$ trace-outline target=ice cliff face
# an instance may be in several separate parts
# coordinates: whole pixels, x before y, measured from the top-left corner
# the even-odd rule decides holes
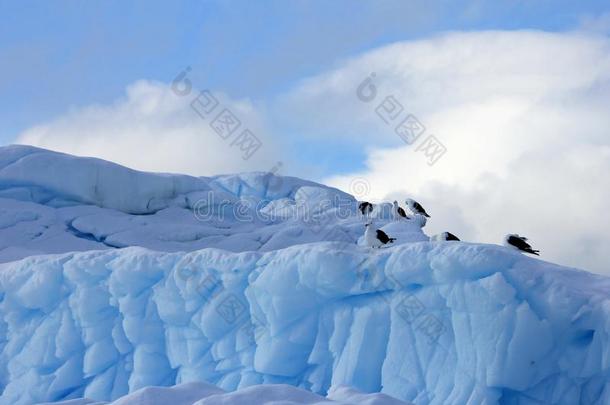
[[[291,384],[323,394],[333,387],[348,385],[366,392],[381,392],[419,404],[512,403],[605,404],[610,402],[610,384],[608,380],[610,316],[608,279],[551,265],[499,247],[461,243],[413,243],[375,252],[354,245],[334,242],[309,244],[266,253],[234,253],[212,249],[189,253],[159,253],[137,248],[103,252],[88,252],[30,258],[4,265],[0,272],[2,375],[4,390],[1,403],[18,404],[80,396],[107,401],[146,386],[207,380],[228,391],[265,382]]]
[[[78,158],[27,147],[0,148],[0,262],[0,332],[0,404],[23,404],[81,398],[110,401],[148,386],[206,382],[228,391],[264,384],[289,384],[325,396],[347,386],[369,393],[380,392],[417,404],[610,404],[610,282],[607,278],[546,263],[499,246],[456,242],[430,242],[416,221],[391,221],[389,204],[377,206],[373,215],[377,225],[398,239],[393,247],[374,251],[358,245],[365,221],[356,211],[356,199],[337,190],[302,180],[260,173],[208,178],[142,173],[99,160]],[[346,403],[366,403],[352,395],[334,399]]]

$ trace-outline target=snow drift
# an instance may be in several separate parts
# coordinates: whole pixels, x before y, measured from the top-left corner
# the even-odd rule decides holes
[[[388,397],[366,396],[341,387],[348,386],[365,393],[382,393],[417,404],[610,404],[610,279],[550,264],[499,246],[457,242],[430,242],[417,220],[391,221],[391,204],[378,205],[373,214],[376,224],[398,240],[392,247],[373,251],[359,245],[364,223],[354,198],[338,190],[304,180],[259,173],[202,178],[137,172],[102,160],[79,158],[29,147],[0,147],[0,262],[0,329],[0,404],[21,404],[87,398],[96,401],[139,401],[151,392],[172,396],[174,402],[183,394],[205,404],[207,394],[231,404],[248,393],[249,401],[280,390],[298,403],[333,401],[348,403],[395,403]],[[167,389],[145,387],[178,385]]]

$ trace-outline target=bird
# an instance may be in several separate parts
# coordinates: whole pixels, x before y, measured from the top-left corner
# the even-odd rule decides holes
[[[392,243],[397,239],[389,237],[384,231],[374,228],[371,222],[365,224],[365,232],[364,236],[365,240],[367,246],[374,248],[378,248],[389,243]]]
[[[373,204],[369,203],[370,202],[363,201],[362,203],[361,201],[358,207],[358,208],[362,215],[366,215],[371,213],[373,209]]]
[[[431,241],[461,241],[458,237],[453,234],[449,232],[442,232],[441,234],[435,235],[431,238]]]
[[[394,210],[394,215],[395,219],[400,219],[402,216],[402,218],[409,219],[409,218],[406,214],[405,210],[401,207],[399,206],[397,201],[396,200],[393,202]]]
[[[424,216],[430,219],[430,215],[428,215],[424,208],[416,201],[410,198],[409,198],[405,200],[405,203],[410,210],[415,214],[423,215]]]
[[[506,246],[511,247],[524,252],[539,256],[539,250],[534,250],[527,241],[528,239],[517,234],[508,234],[505,238],[504,242]]]

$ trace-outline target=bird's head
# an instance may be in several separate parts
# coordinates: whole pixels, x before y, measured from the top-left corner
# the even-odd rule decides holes
[[[410,198],[408,198],[405,200],[405,204],[410,207],[413,206],[414,200]]]

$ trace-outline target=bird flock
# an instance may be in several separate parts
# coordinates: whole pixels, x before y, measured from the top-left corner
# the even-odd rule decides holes
[[[365,224],[364,243],[371,248],[380,248],[385,245],[393,243],[396,239],[388,235],[382,230],[374,227],[373,222],[370,218],[374,208],[373,204],[367,201],[363,201],[359,203],[358,209],[364,217],[369,218]],[[405,220],[418,219],[422,227],[425,226],[427,218],[431,218],[421,204],[410,198],[406,198],[405,204],[411,215],[410,217],[404,208],[399,205],[398,201],[393,201],[393,216],[394,220]],[[528,238],[515,234],[507,234],[504,239],[504,245],[511,248],[527,253],[539,256],[539,250],[535,250],[528,242]],[[431,241],[461,241],[458,237],[450,232],[443,232],[430,238]]]

